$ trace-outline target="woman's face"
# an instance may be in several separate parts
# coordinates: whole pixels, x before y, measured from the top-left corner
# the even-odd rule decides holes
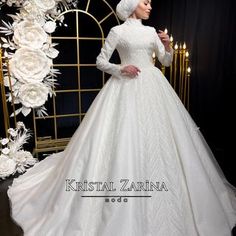
[[[139,19],[143,19],[145,20],[149,18],[152,7],[151,6],[151,0],[140,0],[140,2],[134,12],[133,15],[134,16]]]

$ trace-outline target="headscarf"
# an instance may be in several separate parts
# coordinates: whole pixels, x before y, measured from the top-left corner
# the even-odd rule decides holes
[[[116,8],[116,12],[118,17],[123,21],[124,21],[134,12],[140,1],[141,0],[121,0],[118,4]]]

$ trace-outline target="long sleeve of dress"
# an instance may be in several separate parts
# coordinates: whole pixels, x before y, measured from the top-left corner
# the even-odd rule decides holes
[[[116,48],[119,39],[119,35],[116,33],[114,28],[112,28],[109,33],[105,41],[105,43],[101,50],[101,51],[96,60],[96,62],[97,68],[117,78],[120,78],[121,74],[121,66],[117,64],[110,63],[109,61],[113,53]]]
[[[156,32],[155,28],[154,30],[155,30],[154,38],[155,46],[154,44],[154,49],[158,59],[161,63],[163,65],[168,67],[169,66],[170,66],[173,60],[173,51],[172,47],[170,52],[167,52],[165,49],[165,48],[158,35]]]

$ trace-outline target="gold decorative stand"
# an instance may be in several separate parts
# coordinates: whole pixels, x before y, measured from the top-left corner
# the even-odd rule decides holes
[[[3,114],[4,124],[5,134],[6,138],[8,135],[7,131],[10,127],[10,122],[8,110],[6,96],[5,88],[4,83],[4,78],[3,67],[4,59],[2,50],[0,47],[0,78],[1,94],[2,106]]]
[[[190,79],[191,69],[189,66],[190,62],[189,61],[189,52],[185,43],[179,43],[178,45],[176,42],[173,48],[173,38],[171,35],[170,39],[171,43],[171,46],[174,50],[173,61],[170,67],[166,67],[161,65],[160,66],[162,72],[168,79],[170,83],[186,108],[188,111],[189,109],[190,86]],[[154,52],[153,57],[154,63],[156,63],[156,56]],[[167,33],[167,31],[165,28],[165,33]]]
[[[34,154],[38,155],[39,153],[56,152],[63,150],[66,146],[70,139],[70,137],[62,137],[58,121],[63,120],[65,123],[67,119],[74,119],[78,120],[78,126],[81,122],[86,113],[82,109],[82,101],[84,94],[91,94],[98,93],[106,82],[106,76],[104,72],[98,74],[97,79],[101,81],[102,86],[93,88],[83,88],[82,85],[84,78],[83,72],[85,68],[91,68],[93,71],[96,67],[94,60],[85,62],[82,59],[87,56],[81,53],[81,45],[85,45],[84,42],[87,42],[88,45],[98,45],[100,49],[105,41],[105,37],[107,26],[109,23],[109,19],[112,18],[115,24],[119,24],[120,23],[114,10],[106,0],[101,0],[101,7],[106,10],[103,16],[93,11],[96,1],[87,0],[85,6],[80,9],[67,10],[61,13],[61,14],[58,18],[62,16],[66,17],[70,17],[71,20],[74,19],[73,25],[75,26],[75,32],[71,35],[62,35],[65,33],[58,35],[51,34],[51,39],[53,43],[60,43],[60,45],[66,44],[64,45],[72,44],[76,46],[72,50],[76,50],[76,60],[70,63],[61,61],[53,64],[53,67],[62,70],[66,70],[73,69],[78,71],[74,78],[78,86],[73,86],[69,89],[62,86],[60,88],[55,88],[54,91],[57,96],[52,95],[51,104],[51,111],[49,115],[45,117],[38,117],[34,110],[33,115],[34,133],[35,143]],[[78,108],[77,112],[66,113],[58,112],[58,102],[57,97],[62,96],[66,99],[68,94],[73,93],[78,97]],[[80,19],[81,16],[85,17],[94,24],[95,32],[99,32],[99,35],[91,31],[88,36],[81,33],[81,25],[85,25]],[[40,135],[40,129],[42,129],[42,123],[50,124],[52,129],[44,135]]]

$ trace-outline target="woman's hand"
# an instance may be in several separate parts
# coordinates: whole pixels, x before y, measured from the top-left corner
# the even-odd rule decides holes
[[[162,42],[164,46],[166,51],[169,52],[171,51],[170,43],[170,39],[168,34],[167,34],[163,31],[159,30],[160,34],[159,32],[158,35]]]
[[[138,73],[141,72],[139,68],[133,65],[130,65],[126,66],[121,69],[121,73],[132,78],[136,77],[137,75],[138,77]]]

